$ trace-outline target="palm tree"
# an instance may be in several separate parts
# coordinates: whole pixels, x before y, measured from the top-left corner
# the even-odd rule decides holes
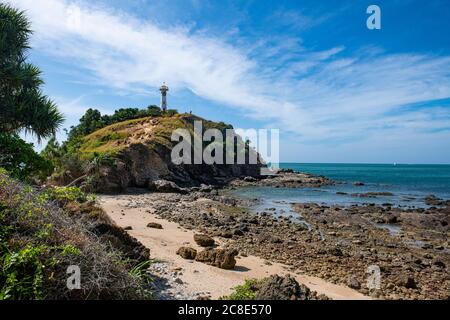
[[[29,48],[29,37],[32,33],[29,22],[24,12],[14,8],[6,4],[0,3],[0,132],[14,134],[23,130],[36,136],[38,140],[51,137],[64,121],[63,116],[58,110],[54,102],[44,95],[40,89],[43,82],[40,69],[26,61],[26,53]]]

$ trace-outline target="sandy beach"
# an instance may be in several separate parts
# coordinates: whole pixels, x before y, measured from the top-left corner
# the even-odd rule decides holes
[[[213,299],[229,294],[235,286],[242,284],[246,279],[255,278],[261,279],[273,274],[283,275],[289,273],[295,277],[298,282],[307,286],[319,294],[323,294],[332,299],[371,299],[361,293],[342,285],[337,285],[319,278],[297,273],[291,273],[288,266],[278,263],[269,263],[265,260],[255,256],[238,256],[235,270],[224,270],[198,262],[184,259],[176,254],[177,249],[182,246],[190,246],[199,250],[201,249],[192,239],[197,230],[188,230],[173,222],[159,218],[144,206],[129,207],[129,195],[121,195],[119,196],[100,196],[99,201],[102,207],[108,215],[118,226],[129,229],[130,234],[151,250],[151,258],[160,261],[158,271],[163,269],[167,272],[161,272],[160,277],[164,278],[169,285],[166,289],[168,294],[175,298],[207,296]],[[148,222],[156,222],[162,225],[162,229],[147,228]],[[221,245],[221,238],[215,238],[216,242]]]

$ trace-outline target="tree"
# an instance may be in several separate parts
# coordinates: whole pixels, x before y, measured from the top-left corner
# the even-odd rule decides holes
[[[146,115],[145,110],[140,110],[137,108],[119,108],[121,109],[115,111],[113,115],[111,117],[111,121],[112,123],[116,123],[132,119],[134,119],[147,116]]]
[[[152,105],[148,107],[148,111],[147,112],[149,116],[161,116],[162,112],[162,111],[159,107],[155,105]]]
[[[35,152],[32,144],[27,143],[14,134],[6,134],[0,132],[0,166],[8,171],[12,176],[22,180],[29,180],[32,175],[42,180],[46,178],[53,171],[53,167],[50,161],[48,161]]]
[[[58,141],[57,141],[55,136],[51,137],[53,138],[50,138],[46,146],[41,152],[40,154],[43,158],[52,163],[52,165],[56,167],[58,164],[59,166],[59,161],[62,155],[62,149]]]
[[[80,119],[79,124],[71,129],[69,133],[69,140],[76,137],[88,135],[96,130],[101,128],[106,125],[107,120],[104,115],[103,117],[99,110],[90,108],[85,113]]]
[[[68,142],[70,143],[74,142],[78,138],[85,136],[93,132],[109,125],[129,120],[147,117],[155,117],[163,115],[161,109],[157,106],[152,105],[146,109],[132,108],[121,108],[117,110],[111,115],[102,115],[100,110],[89,108],[81,118],[78,125],[71,127],[68,136]],[[172,115],[177,114],[177,110],[167,110],[168,115]]]
[[[6,4],[0,3],[0,133],[15,134],[23,130],[33,134],[40,140],[52,136],[65,120],[53,101],[43,94],[40,88],[43,83],[40,69],[26,61],[26,54],[29,47],[29,38],[32,33],[29,22],[23,11],[14,8]]]

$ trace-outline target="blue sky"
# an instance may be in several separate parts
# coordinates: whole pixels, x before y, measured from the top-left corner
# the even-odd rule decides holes
[[[45,92],[55,100],[67,118],[65,127],[75,124],[87,108],[94,107],[108,114],[121,107],[145,107],[159,102],[157,87],[164,81],[170,86],[169,106],[184,111],[191,111],[205,118],[231,123],[237,128],[280,128],[280,161],[294,162],[450,163],[450,4],[447,0],[331,1],[208,1],[204,0],[146,1],[14,0],[10,3],[27,11],[34,29],[30,59],[44,71]],[[366,26],[366,8],[374,3],[381,8],[382,30],[368,30]]]

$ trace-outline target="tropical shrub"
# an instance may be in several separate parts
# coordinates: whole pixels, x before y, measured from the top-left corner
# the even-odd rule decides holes
[[[97,230],[118,230],[116,226],[111,225],[102,212],[88,197],[76,188],[61,188],[39,192],[9,177],[4,170],[0,170],[0,299],[142,299],[150,297],[151,293],[148,289],[148,274],[143,270],[147,264],[144,255],[141,261],[134,258],[136,245],[123,233],[118,238],[111,234],[99,235]],[[71,290],[67,287],[67,270],[70,265],[79,266],[81,273],[81,289]]]
[[[53,172],[53,164],[35,152],[32,144],[27,143],[14,134],[0,133],[0,166],[10,172],[12,176],[22,180],[26,180],[31,181],[33,177],[41,181]]]
[[[233,292],[228,296],[222,298],[222,299],[229,300],[254,300],[256,297],[258,281],[257,279],[247,279],[243,284],[235,287]]]

